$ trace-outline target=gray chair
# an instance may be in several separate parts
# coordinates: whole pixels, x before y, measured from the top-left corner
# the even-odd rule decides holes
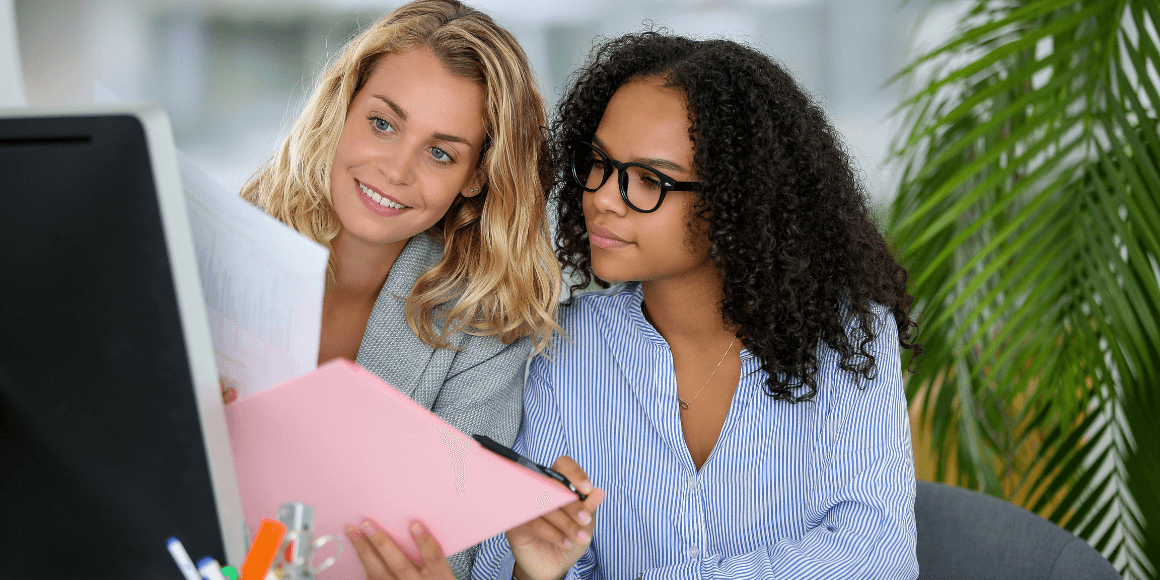
[[[1039,516],[1008,502],[973,491],[936,483],[917,481],[915,512],[917,531],[917,557],[921,580],[1024,580],[1111,580],[1120,578],[1115,569],[1095,550],[1079,538]]]

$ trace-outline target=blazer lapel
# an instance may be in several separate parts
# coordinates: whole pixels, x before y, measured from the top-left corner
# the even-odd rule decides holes
[[[411,238],[394,264],[372,310],[361,343],[356,362],[409,397],[413,396],[435,350],[418,338],[407,323],[405,306],[416,279],[442,258],[442,247],[423,232]]]

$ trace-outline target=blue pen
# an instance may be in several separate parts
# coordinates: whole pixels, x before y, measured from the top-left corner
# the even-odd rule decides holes
[[[198,561],[197,569],[205,580],[226,580],[218,563],[214,558],[206,556]]]
[[[174,537],[170,537],[167,541],[167,547],[178,567],[186,580],[202,580],[200,575],[194,565],[180,541]]]

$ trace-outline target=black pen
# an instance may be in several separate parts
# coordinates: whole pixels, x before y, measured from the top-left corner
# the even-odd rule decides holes
[[[580,500],[585,500],[588,496],[581,493],[566,477],[552,469],[538,464],[484,435],[477,434],[472,436],[477,441],[485,448],[501,456],[525,467],[557,480],[578,496]]]

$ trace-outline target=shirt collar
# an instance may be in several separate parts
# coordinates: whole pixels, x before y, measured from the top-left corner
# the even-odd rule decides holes
[[[632,290],[626,303],[628,314],[637,332],[648,342],[668,348],[668,343],[659,333],[643,314],[643,290],[640,282],[631,282]],[[761,368],[758,358],[742,344],[740,355],[743,365],[743,373],[754,370],[752,363],[757,360],[757,368]]]
[[[630,284],[634,286],[626,304],[629,317],[632,322],[633,326],[644,340],[658,346],[668,347],[668,343],[659,333],[652,324],[648,321],[643,313],[643,294],[642,285],[638,282],[633,282]]]

